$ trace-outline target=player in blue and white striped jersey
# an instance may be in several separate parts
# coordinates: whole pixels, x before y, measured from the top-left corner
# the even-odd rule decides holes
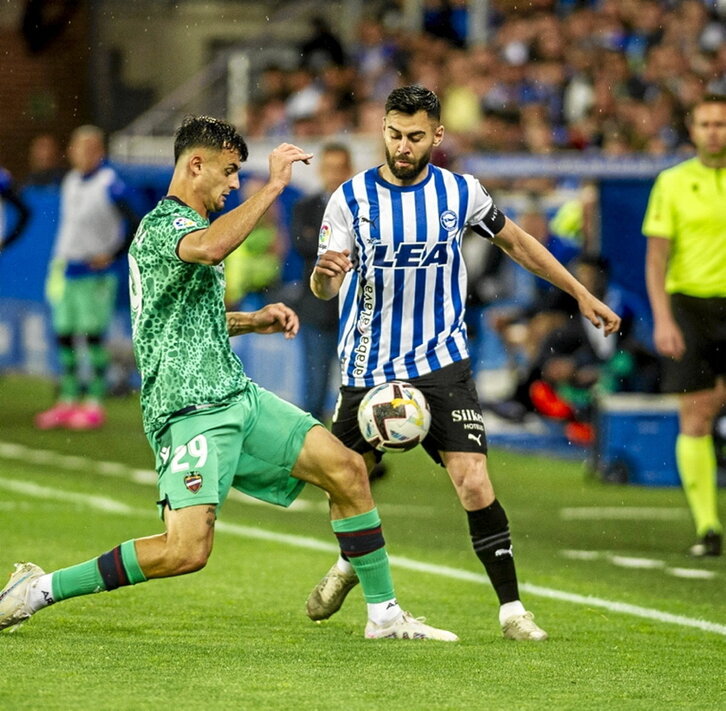
[[[483,419],[470,367],[464,313],[467,279],[460,243],[467,227],[492,241],[519,264],[575,297],[584,316],[608,334],[618,331],[620,318],[586,289],[541,244],[499,211],[488,193],[473,176],[458,174],[430,165],[431,151],[444,140],[439,101],[434,93],[417,85],[395,89],[387,98],[383,127],[386,163],[352,177],[331,196],[320,231],[318,261],[311,275],[311,288],[317,297],[326,300],[339,296],[339,352],[343,381],[332,430],[346,445],[364,455],[370,471],[379,456],[362,437],[357,425],[357,406],[371,386],[398,378],[412,383],[427,397],[432,415],[431,429],[422,444],[431,457],[446,468],[468,517],[473,547],[487,572],[500,601],[499,619],[505,637],[522,640],[546,640],[547,634],[537,626],[520,601],[507,517],[492,488],[487,469],[487,447]],[[337,611],[356,580],[350,564],[341,557],[308,597],[307,610],[312,619],[324,619]]]

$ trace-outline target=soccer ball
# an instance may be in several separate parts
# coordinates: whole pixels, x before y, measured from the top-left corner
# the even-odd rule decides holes
[[[427,401],[421,392],[410,384],[400,381],[392,381],[374,387],[366,393],[358,408],[358,422],[361,433],[367,442],[377,450],[395,452],[406,451],[413,448],[423,440],[427,434],[431,423],[431,416]]]

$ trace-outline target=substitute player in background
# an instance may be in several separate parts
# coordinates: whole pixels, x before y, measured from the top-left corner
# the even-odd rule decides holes
[[[433,424],[422,445],[434,460],[446,467],[467,516],[473,547],[488,573],[500,603],[499,620],[505,637],[518,640],[544,640],[547,636],[520,601],[507,516],[495,496],[487,469],[487,445],[481,410],[470,367],[464,311],[467,279],[460,246],[466,227],[491,240],[518,263],[574,296],[584,316],[610,334],[618,330],[620,318],[582,286],[538,241],[504,216],[477,180],[430,165],[431,151],[444,139],[439,100],[434,93],[417,85],[395,89],[387,99],[383,124],[386,163],[354,176],[332,195],[320,231],[319,260],[311,276],[311,288],[317,297],[328,300],[339,294],[341,327],[338,348],[342,366],[342,386],[332,430],[346,445],[363,454],[370,470],[379,456],[362,438],[357,423],[357,408],[366,391],[374,385],[395,379],[406,380],[421,390],[429,402]],[[357,579],[350,562],[341,557],[310,595],[306,606],[311,619],[325,619],[336,611]]]
[[[653,187],[642,228],[648,239],[646,263],[646,282],[654,319],[654,341],[657,351],[665,358],[662,390],[679,394],[679,432],[676,442],[677,466],[695,524],[698,541],[688,551],[695,557],[722,555],[722,528],[717,509],[717,465],[712,436],[714,420],[726,396],[723,377],[726,373],[726,96],[709,95],[695,106],[690,117],[690,134],[698,155],[660,173]]]
[[[266,502],[289,507],[308,481],[325,490],[330,498],[333,531],[361,579],[368,608],[367,638],[458,640],[454,634],[425,625],[398,606],[395,595],[379,517],[371,496],[363,458],[346,448],[313,417],[251,382],[230,346],[229,335],[282,332],[290,339],[298,332],[298,317],[283,304],[272,304],[252,313],[224,313],[224,259],[240,245],[291,179],[293,164],[313,157],[292,144],[282,144],[269,155],[269,180],[245,203],[209,224],[209,213],[221,210],[229,193],[239,188],[238,172],[248,153],[246,143],[230,124],[207,117],[187,118],[178,131],[175,142],[175,168],[168,194],[142,221],[129,251],[131,307],[134,348],[142,380],[141,399],[144,428],[155,455],[159,486],[159,504],[166,530],[162,534],[128,541],[95,559],[48,574],[31,563],[19,564],[0,597],[0,629],[18,624],[44,606],[69,598],[202,569],[211,553],[217,510],[232,487]]]
[[[114,313],[118,283],[115,261],[126,252],[138,223],[138,217],[129,203],[127,189],[114,168],[106,162],[104,135],[99,127],[85,125],[74,130],[68,148],[68,155],[72,167],[61,183],[60,221],[55,243],[46,292],[50,303],[61,371],[57,403],[35,416],[35,425],[40,429],[66,428],[86,430],[100,428],[106,419],[103,404],[106,388],[106,374],[109,358],[104,339]],[[80,379],[81,364],[78,348],[80,338],[86,339],[92,374],[84,395]]]

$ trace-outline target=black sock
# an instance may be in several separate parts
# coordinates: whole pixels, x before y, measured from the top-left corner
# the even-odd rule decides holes
[[[470,534],[475,552],[484,566],[501,604],[514,601],[519,599],[518,585],[512,550],[512,546],[507,517],[501,504],[496,500],[488,507],[475,511],[467,511]]]

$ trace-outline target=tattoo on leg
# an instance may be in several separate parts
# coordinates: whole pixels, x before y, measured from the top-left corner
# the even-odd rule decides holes
[[[215,524],[216,518],[216,507],[207,507],[207,524],[209,528],[213,528]]]

